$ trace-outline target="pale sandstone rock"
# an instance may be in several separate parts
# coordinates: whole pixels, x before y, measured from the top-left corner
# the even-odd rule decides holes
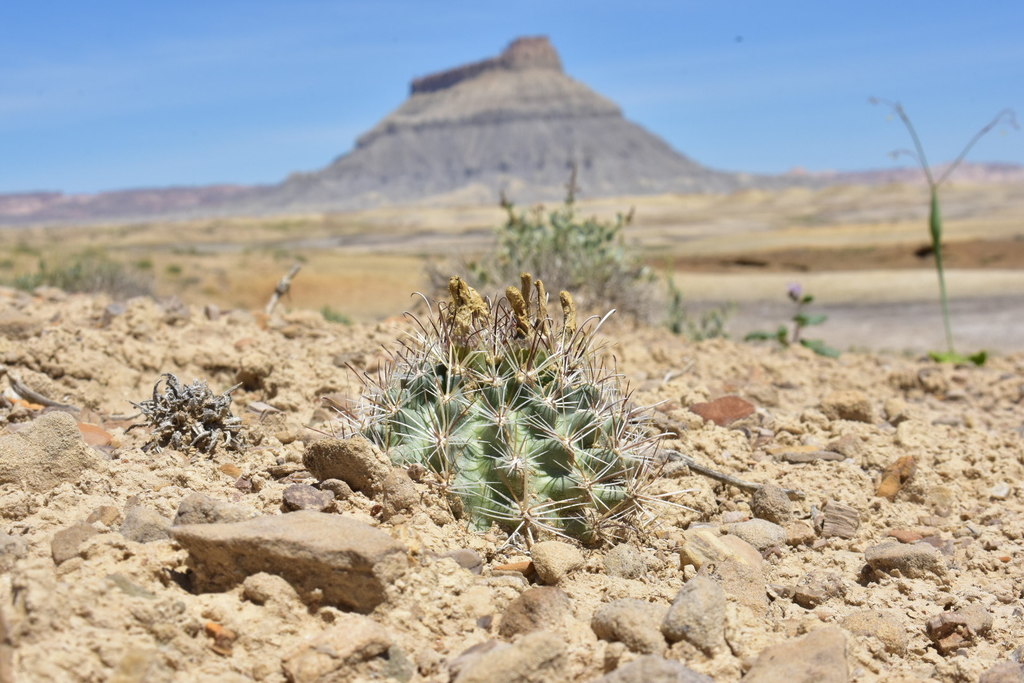
[[[783,642],[769,647],[761,652],[754,664],[742,679],[745,683],[845,683],[849,678],[846,656],[846,637],[838,627],[826,627],[811,632],[803,637]]]
[[[534,566],[538,576],[543,583],[550,585],[557,584],[565,575],[581,566],[585,560],[579,549],[572,545],[559,541],[543,541],[532,546],[531,553]]]
[[[383,491],[385,482],[391,473],[392,465],[389,459],[372,443],[361,437],[355,437],[348,439],[321,439],[310,444],[306,449],[303,456],[303,464],[318,480],[339,479],[350,485],[352,489],[372,495]]]
[[[347,517],[310,511],[299,511],[285,514],[261,517],[236,523],[189,525],[171,528],[172,537],[189,552],[189,563],[195,572],[197,589],[206,592],[227,590],[252,574],[263,572],[279,575],[289,581],[303,597],[319,592],[324,603],[366,612],[384,601],[384,587],[404,573],[407,563],[405,548],[383,531]]]
[[[665,650],[666,643],[661,631],[661,625],[667,612],[667,607],[635,599],[623,598],[601,606],[594,615],[591,622],[591,627],[597,637],[603,640],[623,642],[631,651],[643,654],[659,654]]]
[[[699,527],[687,529],[683,534],[683,540],[679,552],[682,565],[693,564],[698,570],[707,562],[717,563],[730,560],[737,561],[759,569],[763,563],[762,557],[755,547],[735,536],[722,535],[717,527]]]
[[[722,587],[716,582],[702,575],[698,575],[687,582],[679,592],[669,609],[661,625],[661,631],[670,644],[684,639],[709,654],[724,643],[726,599]]]
[[[385,628],[368,617],[356,614],[341,614],[333,626],[309,642],[302,644],[282,660],[282,668],[291,683],[312,683],[331,680],[356,680],[361,677],[365,680],[370,678],[369,672],[363,672],[357,667],[386,653],[392,644],[392,639]],[[364,673],[360,677],[357,672]]]
[[[32,492],[45,492],[64,482],[77,482],[83,471],[99,468],[103,459],[85,443],[78,428],[75,418],[66,412],[54,411],[40,416],[26,429],[17,433],[0,436],[0,483],[14,483]]]

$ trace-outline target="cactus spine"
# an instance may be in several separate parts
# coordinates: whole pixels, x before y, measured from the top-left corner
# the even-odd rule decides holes
[[[659,438],[648,434],[647,409],[633,406],[621,389],[620,377],[600,366],[593,344],[595,325],[578,323],[572,295],[561,292],[562,322],[557,326],[547,310],[548,298],[543,283],[523,273],[520,287],[508,287],[504,296],[491,304],[456,275],[449,282],[450,296],[410,340],[406,340],[376,377],[363,376],[367,389],[357,428],[387,453],[396,466],[421,464],[445,492],[454,512],[480,531],[494,524],[530,542],[539,536],[564,536],[592,543],[643,524],[649,516],[643,503],[655,499],[645,493],[653,479],[653,457]]]

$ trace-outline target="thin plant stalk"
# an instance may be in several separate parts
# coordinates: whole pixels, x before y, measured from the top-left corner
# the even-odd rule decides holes
[[[916,160],[924,172],[930,195],[929,230],[939,283],[941,305],[947,349],[950,356],[956,356],[952,331],[944,267],[942,245],[942,223],[939,196],[939,188],[962,162],[976,143],[999,124],[1003,122],[1014,128],[1018,128],[1014,112],[1010,108],[1001,111],[972,137],[954,160],[936,181],[927,159],[924,148],[913,124],[900,103],[872,97],[869,101],[873,104],[883,104],[889,107],[900,119],[910,134],[916,151],[899,150],[892,155],[907,154]]]

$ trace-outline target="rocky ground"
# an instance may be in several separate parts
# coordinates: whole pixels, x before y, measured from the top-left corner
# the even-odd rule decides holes
[[[910,357],[849,353],[833,361],[796,348],[785,351],[721,341],[693,344],[656,329],[608,330],[607,343],[640,403],[656,404],[656,427],[665,433],[661,490],[691,509],[664,506],[651,530],[603,547],[584,548],[557,539],[517,548],[499,530],[474,534],[458,521],[430,488],[356,443],[331,439],[333,414],[321,399],[343,406],[360,394],[359,382],[346,364],[371,372],[386,358],[380,351],[408,329],[400,319],[356,327],[327,323],[316,313],[257,314],[135,299],[125,303],[49,290],[29,294],[0,289],[0,358],[5,376],[0,411],[0,681],[362,681],[541,681],[554,680],[669,681],[1024,680],[1024,507],[1019,500],[1024,464],[1024,354],[996,356],[984,368],[943,366]],[[206,380],[217,393],[239,382],[232,407],[248,438],[237,451],[220,444],[212,454],[143,448],[151,436],[130,417],[163,373]],[[699,475],[680,456],[748,483],[742,486]]]

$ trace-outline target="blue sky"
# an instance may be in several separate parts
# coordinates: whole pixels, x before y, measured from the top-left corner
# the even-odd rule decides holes
[[[1024,116],[1024,2],[844,1],[737,0],[600,2],[379,0],[372,2],[229,0],[150,2],[14,0],[0,4],[0,193],[45,189],[80,192],[147,186],[277,182],[293,171],[317,169],[351,148],[354,138],[404,101],[412,77],[496,54],[515,36],[545,34],[555,43],[569,74],[622,105],[626,116],[665,138],[674,148],[711,167],[776,173],[798,166],[816,170],[891,167],[888,151],[910,145],[903,129],[884,109],[866,104],[870,95],[900,100],[913,118],[933,161],[949,160],[978,128],[1005,106]],[[970,160],[1024,162],[1024,129],[989,136],[975,148]]]

